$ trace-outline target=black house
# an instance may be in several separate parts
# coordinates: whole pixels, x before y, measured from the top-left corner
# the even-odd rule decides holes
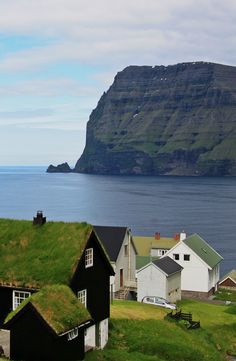
[[[57,360],[77,360],[83,357],[85,348],[84,339],[84,330],[93,324],[90,314],[73,293],[68,286],[59,285],[53,286],[46,286],[25,301],[13,312],[8,315],[5,325],[11,331],[10,338],[11,358],[30,361]]]
[[[79,223],[49,222],[42,225],[34,225],[29,221],[24,221],[0,219],[0,326],[10,329],[12,333],[10,344],[10,357],[16,360],[36,360],[37,349],[43,347],[45,351],[44,360],[50,359],[66,360],[83,359],[85,351],[92,347],[104,347],[108,338],[108,320],[110,311],[109,284],[110,275],[115,275],[108,258],[92,226],[85,223]],[[73,342],[63,339],[63,336],[58,334],[59,339],[55,343],[55,337],[41,345],[43,338],[30,339],[31,334],[25,338],[26,333],[25,327],[35,327],[41,321],[40,327],[43,333],[42,324],[46,323],[42,315],[38,310],[34,315],[34,326],[30,321],[33,317],[25,317],[33,311],[31,300],[20,312],[17,306],[22,307],[21,302],[41,290],[44,286],[65,285],[69,287],[77,298],[87,309],[90,315],[90,322],[80,327],[80,323],[77,324],[78,333],[75,338],[80,340],[80,346],[73,354]],[[72,351],[65,356],[61,351],[59,359],[56,352],[52,358],[52,350],[56,351],[60,342],[69,342],[68,346]],[[13,311],[18,313],[10,320],[4,321],[8,314]],[[31,343],[35,345],[30,354],[26,349],[26,344]],[[49,329],[45,324],[45,335]],[[26,323],[18,321],[25,318]]]

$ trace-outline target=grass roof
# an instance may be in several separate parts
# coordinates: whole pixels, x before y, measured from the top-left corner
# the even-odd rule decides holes
[[[155,260],[159,259],[159,257],[143,256],[136,256],[136,270],[138,270],[145,266],[151,262],[153,262]]]
[[[162,237],[158,240],[153,237],[137,236],[133,236],[133,240],[139,256],[149,256],[150,254],[151,248],[161,249],[165,249],[169,250],[179,242],[172,238]]]
[[[42,286],[56,284],[68,284],[72,276],[76,266],[82,254],[93,226],[83,223],[48,222],[42,226],[33,226],[32,221],[0,219],[0,284],[5,285],[10,285],[22,287],[28,287],[41,288]]]
[[[220,281],[221,282],[229,277],[236,282],[236,269],[234,269],[232,270],[222,277]]]
[[[30,302],[41,316],[54,331],[58,334],[60,334],[68,331],[91,319],[91,316],[86,308],[79,301],[69,287],[64,285],[53,285],[44,287],[38,292],[34,294],[19,305],[17,309],[9,314],[4,322],[6,323],[12,319]]]

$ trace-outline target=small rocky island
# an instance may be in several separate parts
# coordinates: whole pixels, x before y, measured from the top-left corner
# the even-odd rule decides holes
[[[179,175],[190,176],[194,175],[209,176],[217,176],[236,175],[236,67],[204,62],[193,62],[167,66],[129,66],[117,74],[112,85],[107,92],[103,94],[96,108],[92,111],[87,126],[86,145],[82,155],[72,170],[66,162],[56,167],[49,165],[47,172],[75,172],[97,174],[135,175]]]

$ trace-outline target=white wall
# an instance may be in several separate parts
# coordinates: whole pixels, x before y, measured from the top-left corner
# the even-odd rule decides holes
[[[219,273],[220,268],[219,264],[217,265],[211,270],[209,270],[209,282],[208,286],[209,290],[214,287],[218,288],[217,287],[217,283],[219,282],[220,275],[220,271]]]
[[[95,348],[96,346],[96,329],[95,325],[94,325],[90,327],[85,330],[85,351],[88,348]]]
[[[188,246],[181,242],[180,241],[177,245],[167,252],[166,256],[168,256],[172,258],[183,267],[181,274],[181,289],[183,290],[203,292],[208,292],[209,288],[208,275],[208,269],[207,265],[203,263]],[[184,254],[190,254],[190,261],[184,261]],[[179,254],[179,260],[174,259],[173,254]]]
[[[142,269],[138,272],[137,273],[137,301],[141,302],[144,296],[157,296],[161,297],[166,298],[166,276],[160,271],[152,264],[149,264],[148,266]]]
[[[100,338],[100,348],[102,349],[106,346],[108,339],[108,319],[104,319],[106,320],[101,321],[99,326],[100,330],[99,328]]]
[[[165,297],[168,301],[173,302],[175,303],[176,301],[181,300],[181,272],[178,272],[174,274],[169,276],[167,279],[167,284],[166,297]]]
[[[116,276],[115,274],[114,288],[114,292],[118,291],[120,288],[120,269],[123,269],[123,284],[125,285],[129,281],[135,281],[136,261],[136,256],[134,248],[131,241],[131,235],[127,231],[122,245],[116,262],[115,268]],[[127,246],[128,254],[129,255],[125,255],[125,246]]]

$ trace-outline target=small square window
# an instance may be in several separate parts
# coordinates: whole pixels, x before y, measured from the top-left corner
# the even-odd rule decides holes
[[[88,248],[87,250],[86,248],[85,255],[85,268],[87,268],[93,266],[93,248]]]
[[[179,260],[179,254],[173,254],[174,261],[175,260]]]
[[[188,254],[184,254],[184,261],[190,261],[190,255]]]
[[[31,295],[31,293],[29,292],[18,291],[14,290],[13,293],[13,310],[15,310],[21,303],[23,301]]]
[[[86,309],[87,305],[87,291],[85,288],[84,290],[78,291],[78,299],[85,307]]]

